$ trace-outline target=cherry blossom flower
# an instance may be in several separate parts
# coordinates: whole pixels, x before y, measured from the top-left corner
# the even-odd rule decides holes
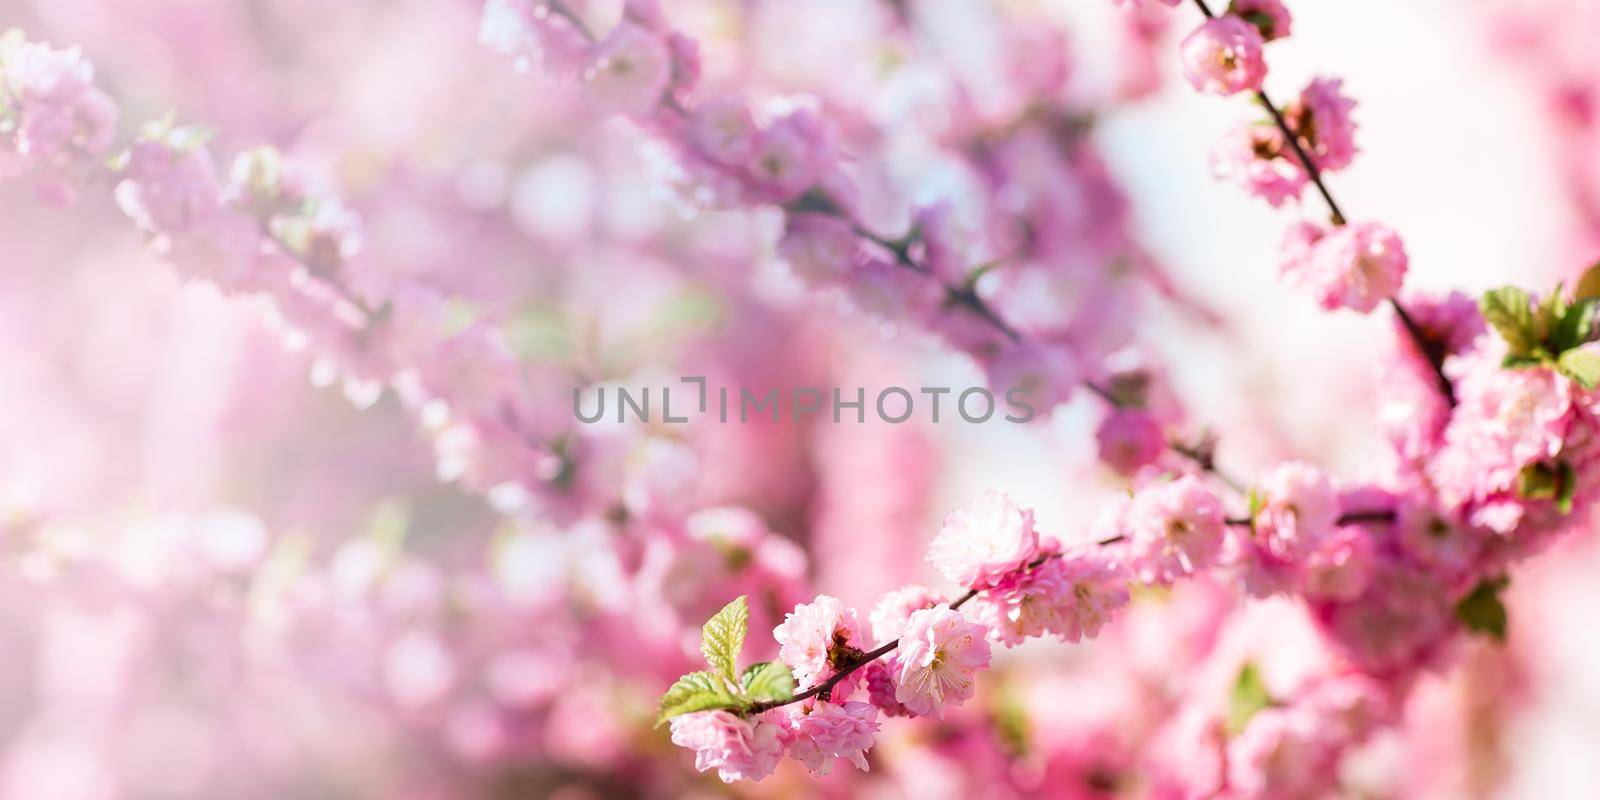
[[[1129,509],[1126,527],[1131,536],[1130,552],[1136,574],[1143,582],[1166,583],[1208,568],[1216,561],[1226,533],[1223,511],[1215,495],[1193,476],[1184,475],[1175,480],[1146,486],[1137,493]]]
[[[1211,171],[1217,179],[1238,185],[1251,195],[1260,198],[1276,209],[1292,199],[1298,199],[1310,179],[1291,151],[1281,131],[1272,124],[1251,122],[1237,126],[1221,140],[1211,156]]]
[[[870,770],[864,754],[874,745],[879,726],[877,719],[879,709],[872,704],[852,701],[838,704],[821,701],[790,706],[789,749],[790,755],[800,761],[815,775],[827,775],[831,770],[833,757],[848,761],[864,772]]]
[[[991,491],[976,501],[953,512],[947,516],[939,533],[929,547],[928,561],[948,579],[964,587],[975,588],[992,585],[1033,560],[1039,553],[1039,536],[1035,530],[1032,511],[1018,505],[1005,494]]]
[[[959,705],[973,695],[975,672],[988,666],[990,658],[990,649],[984,626],[967,621],[959,612],[943,605],[917,611],[911,615],[901,639],[896,661],[900,668],[897,680],[895,699],[916,714],[939,716],[946,705]]]
[[[857,651],[872,646],[867,641],[854,609],[847,607],[838,598],[820,594],[813,602],[796,606],[774,630],[773,634],[780,646],[779,657],[792,671],[798,687],[804,689],[816,685],[828,677],[852,648]],[[852,674],[852,679],[835,688],[834,697],[848,696],[849,686],[859,676]]]
[[[1196,90],[1212,94],[1228,95],[1259,89],[1268,69],[1262,52],[1264,42],[1260,29],[1236,16],[1226,15],[1207,20],[1181,42],[1180,51],[1185,77]]]
[[[1259,29],[1265,41],[1269,42],[1290,36],[1292,32],[1292,17],[1288,9],[1281,0],[1232,0],[1228,8],[1228,14],[1248,21]]]
[[[913,612],[943,603],[943,596],[928,587],[917,585],[909,585],[885,594],[874,607],[868,618],[874,638],[879,643],[899,638],[908,620]]]
[[[725,711],[708,711],[682,715],[671,719],[670,726],[672,743],[695,751],[695,768],[702,772],[716,769],[720,778],[729,783],[740,780],[758,781],[772,773],[784,752],[784,727],[775,710],[747,719]]]
[[[1284,117],[1319,170],[1326,172],[1336,171],[1347,167],[1353,160],[1358,151],[1355,141],[1356,125],[1350,114],[1357,103],[1342,93],[1343,82],[1338,79],[1318,78],[1311,81],[1295,100],[1283,109]]]
[[[1283,245],[1281,274],[1290,284],[1310,292],[1325,309],[1349,308],[1367,314],[1381,303],[1394,297],[1400,290],[1409,262],[1404,246],[1397,234],[1381,224],[1367,223],[1339,226],[1329,231],[1309,223],[1300,223],[1290,230]]]
[[[1166,448],[1165,434],[1159,420],[1147,410],[1132,408],[1118,408],[1104,417],[1096,430],[1099,461],[1125,475],[1131,475],[1156,461]]]

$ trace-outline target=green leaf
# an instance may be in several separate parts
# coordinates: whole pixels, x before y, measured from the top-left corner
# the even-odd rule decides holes
[[[741,684],[749,697],[755,700],[775,701],[788,699],[794,693],[795,683],[787,666],[777,660],[754,664],[745,669],[741,677]]]
[[[1577,478],[1575,468],[1567,462],[1561,462],[1559,466],[1559,487],[1555,498],[1557,507],[1561,514],[1565,515],[1571,512],[1575,495]]]
[[[1556,498],[1559,493],[1560,485],[1560,475],[1557,469],[1546,463],[1538,463],[1526,466],[1520,471],[1517,492],[1519,497],[1532,500]]]
[[[749,614],[745,596],[741,595],[728,604],[703,625],[701,650],[707,662],[716,673],[724,677],[731,683],[738,679],[736,664],[746,634]]]
[[[1456,615],[1468,630],[1490,636],[1499,641],[1504,641],[1508,625],[1508,615],[1499,595],[1506,584],[1505,578],[1483,580],[1465,597],[1456,605]]]
[[[1480,300],[1480,308],[1485,319],[1506,340],[1513,354],[1526,354],[1539,344],[1529,297],[1526,292],[1516,287],[1508,286],[1486,292]]]
[[[1575,302],[1591,299],[1600,299],[1600,263],[1597,263],[1584,272],[1575,285],[1572,294]]]
[[[1551,350],[1557,354],[1580,346],[1589,340],[1593,332],[1594,311],[1600,299],[1588,298],[1575,302],[1571,307],[1567,308],[1552,332],[1551,343]]]
[[[1501,367],[1505,369],[1522,369],[1547,366],[1549,361],[1538,355],[1521,355],[1509,354],[1502,359]]]
[[[1555,288],[1538,303],[1535,309],[1535,322],[1534,326],[1535,340],[1539,342],[1549,342],[1569,309],[1562,285],[1558,283]],[[1560,348],[1551,348],[1558,352]]]
[[[1588,349],[1573,349],[1560,354],[1557,362],[1559,371],[1587,389],[1593,389],[1600,384],[1600,354]]]
[[[661,697],[656,727],[676,716],[693,712],[717,709],[743,709],[747,702],[732,693],[725,682],[716,674],[705,671],[698,671],[683,676]]]
[[[1241,668],[1230,694],[1225,724],[1225,729],[1230,736],[1235,735],[1243,731],[1252,717],[1259,712],[1273,706],[1275,702],[1268,692],[1259,670],[1253,662],[1247,662]]]

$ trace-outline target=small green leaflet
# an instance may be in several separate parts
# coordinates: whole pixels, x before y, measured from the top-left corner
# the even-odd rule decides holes
[[[1587,389],[1593,389],[1600,384],[1600,354],[1588,349],[1572,349],[1560,354],[1557,364],[1560,372]]]
[[[1575,301],[1579,301],[1591,299],[1600,299],[1600,263],[1588,268],[1574,286],[1573,295]]]
[[[731,682],[738,679],[736,664],[747,630],[749,614],[745,596],[741,595],[728,604],[704,624],[702,631],[701,651],[708,664],[716,672]]]
[[[749,614],[746,597],[740,596],[718,611],[702,628],[701,651],[711,669],[688,674],[679,679],[661,698],[657,726],[679,715],[724,708],[739,713],[747,712],[755,702],[788,700],[794,689],[794,680],[787,667],[779,662],[767,662],[751,665],[741,675],[736,668],[748,627]]]
[[[720,677],[706,670],[683,675],[661,698],[656,727],[679,715],[706,710],[744,707],[746,702],[734,694]]]
[[[1499,641],[1505,640],[1508,624],[1508,615],[1499,595],[1508,582],[1503,578],[1482,581],[1456,605],[1456,615],[1468,630],[1487,635]]]
[[[1480,307],[1485,321],[1495,329],[1508,344],[1513,355],[1523,355],[1529,353],[1539,344],[1539,337],[1535,327],[1528,294],[1520,288],[1508,286],[1486,292],[1480,300]]]
[[[787,666],[780,662],[770,661],[757,663],[746,668],[741,677],[741,684],[746,694],[752,699],[759,701],[776,701],[788,698],[794,691],[794,680]]]
[[[1243,731],[1252,717],[1260,711],[1271,707],[1276,704],[1268,691],[1257,667],[1253,662],[1246,662],[1241,668],[1230,695],[1225,724],[1225,729],[1229,736],[1236,735]]]

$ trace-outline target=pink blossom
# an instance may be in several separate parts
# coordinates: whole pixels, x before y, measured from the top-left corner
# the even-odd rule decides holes
[[[1259,89],[1267,71],[1263,50],[1264,41],[1261,32],[1255,26],[1236,16],[1228,15],[1207,20],[1180,43],[1180,54],[1186,78],[1196,90],[1224,96]]]
[[[861,238],[846,221],[836,215],[815,213],[798,213],[787,216],[785,231],[777,251],[794,274],[811,286],[825,286],[844,278],[857,266],[861,252]]]
[[[1515,494],[1523,469],[1556,457],[1561,452],[1574,418],[1572,384],[1549,368],[1506,369],[1500,365],[1506,348],[1499,337],[1483,336],[1476,350],[1453,360],[1449,366],[1459,402],[1444,432],[1444,444],[1426,469],[1444,507],[1462,514],[1466,521],[1505,534],[1515,529],[1528,503]]]
[[[943,602],[943,597],[937,592],[927,587],[918,585],[908,585],[885,594],[874,607],[868,618],[875,642],[882,643],[899,638],[912,613],[918,610],[932,607]]]
[[[220,207],[222,196],[211,157],[204,147],[197,144],[171,144],[162,141],[140,140],[129,152],[123,180],[116,187],[116,198],[123,211],[144,229],[153,233],[180,233],[205,219]]]
[[[772,773],[784,752],[784,728],[774,715],[782,712],[774,710],[751,718],[743,718],[726,711],[717,710],[680,715],[670,721],[672,743],[695,751],[695,768],[702,772],[717,768],[719,778],[728,783],[740,780],[758,781]]]
[[[1340,515],[1340,503],[1335,487],[1326,474],[1314,466],[1301,462],[1288,462],[1277,467],[1263,478],[1259,487],[1261,506],[1255,516],[1253,536],[1275,557],[1288,561],[1300,561],[1311,555],[1334,531]]]
[[[899,665],[893,658],[876,660],[862,669],[865,674],[864,679],[871,703],[888,716],[901,717],[916,717],[916,713],[897,700]]]
[[[1050,634],[1072,643],[1096,636],[1105,623],[1129,601],[1127,575],[1097,548],[1074,550],[1010,577],[979,595],[973,602],[974,617],[988,627],[991,641],[1012,647],[1028,638]]]
[[[960,613],[942,605],[914,612],[906,625],[896,660],[900,667],[894,698],[916,714],[940,716],[945,705],[960,705],[974,693],[974,673],[990,664],[990,650],[984,626],[967,621]]]
[[[1126,525],[1131,537],[1130,549],[1135,570],[1140,580],[1151,583],[1166,583],[1208,568],[1215,562],[1226,534],[1223,511],[1215,495],[1193,476],[1185,475],[1173,481],[1149,485],[1139,491],[1132,500]]]
[[[720,95],[700,104],[693,110],[687,130],[687,140],[701,156],[724,166],[737,167],[747,162],[755,148],[758,132],[749,108],[736,97]]]
[[[1010,402],[1012,398],[1033,408],[1039,421],[1049,417],[1049,410],[1068,399],[1079,381],[1078,366],[1067,349],[1057,344],[1029,338],[1019,342],[1007,342],[992,356],[982,361],[990,386]]]
[[[1215,178],[1238,185],[1251,195],[1260,198],[1276,209],[1291,199],[1298,199],[1309,179],[1305,171],[1289,148],[1281,131],[1272,124],[1248,123],[1236,127],[1221,140],[1211,156],[1211,169]]]
[[[831,770],[833,757],[847,760],[863,771],[870,771],[865,754],[873,745],[880,726],[877,720],[879,709],[872,704],[852,701],[838,704],[821,701],[790,706],[789,754],[800,761],[815,775],[827,775]]]
[[[592,96],[615,112],[631,116],[641,116],[654,111],[659,105],[672,77],[672,53],[659,34],[624,20],[594,47],[585,77],[593,89]]]
[[[1347,600],[1357,597],[1366,590],[1372,579],[1377,556],[1371,536],[1361,526],[1351,525],[1337,528],[1306,563],[1303,586],[1305,592],[1313,596]]]
[[[1350,308],[1361,313],[1368,313],[1398,293],[1408,267],[1408,260],[1402,241],[1392,230],[1378,223],[1362,223],[1335,227],[1331,232],[1302,221],[1286,235],[1282,251],[1281,275],[1292,285],[1310,292],[1325,309]]]
[[[1281,0],[1231,0],[1227,14],[1244,19],[1257,27],[1266,42],[1289,37],[1292,32],[1292,18],[1288,9]]]
[[[1357,103],[1342,93],[1342,79],[1316,78],[1283,111],[1286,120],[1299,138],[1302,146],[1321,172],[1337,171],[1349,165],[1358,151],[1355,141],[1356,124],[1350,114]]]
[[[1336,743],[1331,734],[1313,715],[1295,708],[1268,708],[1255,714],[1243,731],[1230,741],[1227,748],[1228,784],[1233,793],[1242,798],[1262,798],[1266,800],[1291,800],[1316,796],[1321,789],[1331,784],[1337,763]]]
[[[776,204],[794,200],[813,186],[820,176],[825,147],[819,121],[807,111],[795,111],[777,120],[759,134],[746,165],[753,183],[761,188],[767,199]]]
[[[805,689],[816,685],[829,676],[848,647],[857,650],[869,647],[854,609],[847,607],[838,598],[820,594],[812,603],[797,605],[774,630],[773,634],[779,645],[779,658],[791,668],[798,688]],[[834,690],[837,698],[841,687],[847,695],[849,690],[842,685]]]
[[[1018,505],[1005,494],[991,491],[976,501],[958,509],[947,516],[939,533],[931,543],[927,558],[947,579],[967,588],[978,588],[994,584],[1033,560],[1039,552],[1039,536],[1035,530],[1032,511]]]
[[[1103,418],[1096,430],[1099,460],[1124,475],[1131,475],[1157,460],[1165,449],[1166,441],[1162,426],[1153,414],[1143,409],[1131,408],[1117,408]]]

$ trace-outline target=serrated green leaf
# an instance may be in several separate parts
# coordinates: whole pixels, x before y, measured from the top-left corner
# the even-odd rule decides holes
[[[683,714],[716,709],[741,709],[746,707],[746,701],[733,694],[722,679],[712,672],[698,671],[683,676],[661,697],[656,727],[673,718]]]
[[[1588,298],[1575,302],[1568,308],[1554,329],[1551,339],[1551,350],[1557,354],[1580,346],[1589,341],[1593,331],[1594,310],[1600,299]]]
[[[1529,297],[1526,292],[1516,287],[1508,286],[1486,292],[1479,301],[1484,320],[1493,327],[1508,344],[1513,354],[1526,354],[1541,342],[1536,330]]]
[[[1558,283],[1554,290],[1545,296],[1535,307],[1534,322],[1535,340],[1539,342],[1549,342],[1568,309],[1562,285]]]
[[[781,662],[770,661],[754,664],[745,669],[741,677],[741,684],[748,696],[755,700],[775,701],[788,699],[794,693],[795,683],[788,667]]]
[[[1559,357],[1557,363],[1559,371],[1587,389],[1592,389],[1600,384],[1600,354],[1588,349],[1573,349],[1562,353]]]
[[[1574,302],[1589,299],[1600,299],[1600,262],[1586,269],[1574,286],[1573,293]]]
[[[1504,641],[1508,626],[1508,615],[1499,595],[1506,584],[1504,578],[1481,581],[1456,607],[1456,616],[1468,630],[1490,636],[1499,641]]]
[[[701,650],[707,662],[715,672],[731,682],[739,680],[736,665],[747,630],[749,614],[745,596],[741,595],[728,604],[703,625]]]
[[[1249,721],[1255,714],[1274,705],[1274,701],[1267,689],[1257,666],[1252,662],[1247,662],[1241,668],[1230,694],[1225,723],[1225,729],[1229,736],[1236,735],[1244,730]]]

